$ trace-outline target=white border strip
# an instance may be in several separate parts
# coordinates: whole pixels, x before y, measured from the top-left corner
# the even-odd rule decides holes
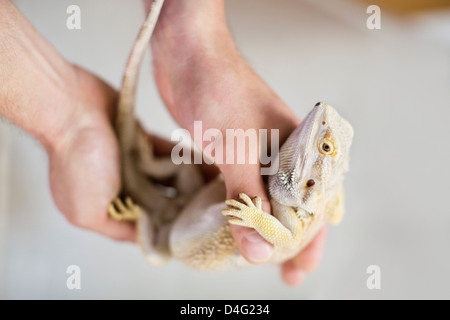
[[[10,174],[9,176],[10,166],[10,128],[4,123],[0,122],[0,299],[4,298],[5,278],[6,252],[7,228],[9,204]]]

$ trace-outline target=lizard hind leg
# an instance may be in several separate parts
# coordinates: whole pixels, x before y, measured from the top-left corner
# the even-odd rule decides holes
[[[108,210],[110,217],[117,221],[122,221],[133,222],[137,221],[140,215],[140,208],[132,203],[132,199],[128,197],[125,199],[125,203],[119,198],[114,199],[112,203],[109,205]]]
[[[137,231],[138,241],[143,252],[148,262],[153,265],[159,266],[167,263],[171,258],[168,242],[170,229],[171,225],[165,225],[157,227],[153,218],[153,217],[147,214],[143,214],[136,225]]]
[[[154,265],[161,265],[167,262],[170,258],[170,253],[168,249],[168,234],[169,230],[167,227],[157,228],[151,216],[147,212],[137,205],[134,204],[131,198],[127,197],[124,203],[120,198],[116,198],[109,206],[108,210],[110,217],[117,221],[136,222],[137,237],[141,248],[149,262]]]

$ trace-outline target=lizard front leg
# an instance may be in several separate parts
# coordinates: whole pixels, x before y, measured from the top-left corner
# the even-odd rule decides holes
[[[167,262],[171,257],[168,248],[168,233],[170,229],[167,226],[159,229],[156,228],[151,216],[143,209],[133,203],[132,198],[127,197],[124,204],[121,199],[117,198],[111,203],[108,209],[109,214],[114,220],[130,222],[136,222],[137,239],[145,255],[150,263],[156,265],[161,265]]]
[[[343,217],[344,213],[344,189],[341,187],[336,197],[331,202],[327,204],[325,212],[327,212],[328,216],[328,221],[333,225],[338,225],[341,221]]]
[[[235,200],[227,200],[226,204],[234,209],[226,209],[222,211],[223,215],[234,218],[229,219],[229,223],[236,225],[243,226],[255,229],[264,239],[275,246],[277,246],[289,249],[293,249],[301,243],[303,233],[304,223],[298,216],[290,216],[290,223],[291,229],[282,224],[278,219],[262,210],[262,201],[260,197],[255,197],[252,199],[245,194],[241,193],[239,197],[245,204]]]

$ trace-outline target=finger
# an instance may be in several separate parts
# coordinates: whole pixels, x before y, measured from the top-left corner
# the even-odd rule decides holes
[[[238,224],[231,224],[230,226],[231,232],[234,238],[237,245],[238,249],[244,258],[248,261],[253,264],[261,264],[267,262],[271,257],[273,253],[273,247],[267,242],[253,229],[237,225]]]
[[[268,199],[260,173],[260,166],[246,165],[233,166],[225,170],[222,170],[227,188],[227,198],[230,199],[241,193],[256,195],[261,196],[264,211],[270,213],[270,203]],[[229,225],[238,249],[244,258],[250,262],[257,264],[267,262],[271,257],[273,253],[273,247],[258,234],[254,229],[236,225]]]
[[[304,281],[304,279],[306,276],[306,272],[302,270],[297,268],[292,260],[287,261],[289,262],[284,263],[281,267],[281,269],[282,277],[285,283],[291,286],[296,286],[300,284]]]
[[[120,241],[136,242],[136,232],[135,225],[131,223],[116,221],[108,217],[100,224],[96,224],[94,228],[89,229],[96,232],[113,239]]]
[[[95,232],[115,240],[121,241],[136,242],[136,231],[135,224],[114,219],[109,216],[110,214],[109,212],[99,215],[95,215],[93,210],[91,214],[87,214],[83,215],[79,214],[69,215],[65,215],[68,221],[75,226]],[[118,216],[121,215],[117,212]]]
[[[327,228],[325,225],[318,233],[308,246],[300,252],[297,256],[292,259],[295,267],[302,270],[307,272],[311,272],[315,270],[318,266],[321,260],[323,253],[324,247],[326,240]]]
[[[163,156],[171,156],[172,151],[175,145],[175,143],[166,139],[160,137],[149,133],[144,131],[145,134],[149,143],[153,144],[153,149],[154,155],[158,157]],[[203,161],[200,165],[195,164],[201,171],[204,178],[206,182],[212,181],[214,179],[218,176],[220,172],[218,168],[214,165],[210,165],[204,162]],[[194,155],[194,151],[193,150],[191,156],[193,160]]]
[[[306,275],[306,272],[310,272],[316,269],[321,259],[326,238],[327,228],[325,225],[321,230],[307,247],[303,250],[295,257],[282,264],[281,269],[282,277],[285,283],[291,286],[296,286],[302,283]]]

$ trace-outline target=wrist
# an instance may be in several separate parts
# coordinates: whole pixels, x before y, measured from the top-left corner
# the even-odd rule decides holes
[[[200,55],[216,55],[220,48],[227,47],[227,52],[231,48],[235,50],[234,44],[226,22],[224,0],[166,0],[153,35],[151,42],[155,63],[159,63],[169,59],[187,63],[194,59]],[[146,0],[147,6],[153,0]]]
[[[49,153],[54,150],[63,148],[70,136],[79,128],[84,126],[99,114],[106,112],[111,112],[116,96],[115,91],[94,76],[72,65],[61,56],[34,28],[10,1],[0,1],[0,7],[2,14],[0,21],[0,71],[0,114],[36,138]]]
[[[44,143],[42,143],[48,152],[64,152],[65,148],[82,132],[89,129],[96,128],[100,122],[107,121],[112,124],[115,115],[118,93],[106,83],[94,75],[83,69],[72,65],[74,76],[70,81],[70,86],[62,95],[61,103],[65,106],[63,112],[54,117],[47,123],[47,127],[52,128],[48,132],[40,134],[43,138]],[[57,104],[52,107],[57,110]]]
[[[0,8],[2,12],[2,19],[0,19],[0,82],[2,86],[0,90],[0,114],[36,138],[47,150],[57,143],[58,137],[61,133],[59,123],[63,122],[70,110],[70,93],[75,76],[72,66],[57,53],[48,43],[33,27],[13,4],[9,1],[0,1]]]
[[[177,28],[180,27],[180,31],[188,31],[189,34],[198,32],[199,31],[203,32],[210,27],[214,27],[226,25],[225,14],[225,0],[165,0],[158,22],[157,29],[161,30],[162,28],[173,27]],[[146,11],[148,12],[154,0],[143,0]],[[154,33],[157,34],[158,30]]]
[[[198,109],[198,99],[190,96],[195,95],[194,91],[207,93],[211,83],[205,83],[214,80],[208,76],[223,74],[231,81],[228,70],[231,65],[237,68],[243,64],[226,22],[224,0],[200,0],[196,1],[184,0],[166,0],[151,41],[155,80],[162,98],[176,120],[196,119],[194,114]],[[153,0],[146,0],[147,10]],[[195,105],[191,105],[189,100],[193,101]]]

